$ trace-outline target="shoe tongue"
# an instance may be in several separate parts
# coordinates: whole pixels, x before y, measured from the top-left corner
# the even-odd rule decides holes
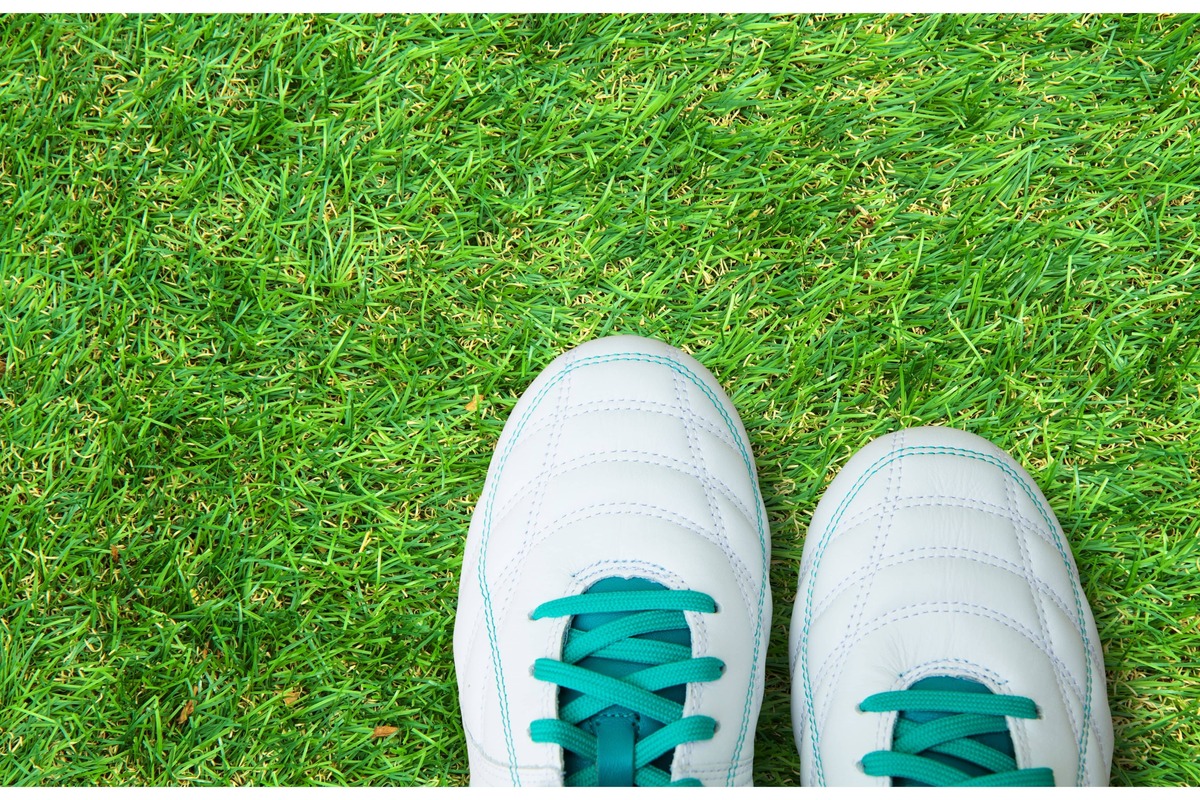
[[[598,786],[627,787],[633,786],[636,769],[634,753],[637,734],[637,722],[636,715],[624,709],[616,709],[610,714],[598,715],[585,724],[597,737],[597,754]]]
[[[610,706],[580,723],[579,727],[595,734],[598,741],[597,764],[600,786],[632,786],[635,772],[634,747],[638,739],[644,738],[663,727],[661,723],[619,706]],[[660,584],[643,578],[606,578],[591,586],[584,594],[625,591],[667,590]],[[621,678],[642,669],[647,665],[590,656],[578,661],[579,666],[604,675]],[[638,612],[607,612],[576,615],[570,624],[573,629],[586,632],[604,624]],[[639,638],[652,639],[691,647],[690,631],[685,628],[641,634]],[[567,775],[587,766],[587,761],[569,750],[564,750],[564,767]],[[657,695],[682,704],[686,697],[686,686],[680,685],[659,690]],[[562,687],[559,691],[560,707],[579,697],[580,693]],[[669,752],[652,763],[669,774],[673,754]]]
[[[983,684],[969,679],[944,676],[934,676],[917,681],[908,688],[922,690],[954,691],[966,693],[992,694],[991,690]],[[973,777],[988,775],[990,771],[979,765],[948,755],[932,751],[926,751],[923,756],[963,771]],[[975,735],[970,738],[1012,757],[1016,757],[1010,732],[1003,732]],[[950,715],[944,712],[916,711],[901,711],[900,719],[918,723],[928,722]],[[907,779],[893,777],[892,786],[922,786],[926,785]]]

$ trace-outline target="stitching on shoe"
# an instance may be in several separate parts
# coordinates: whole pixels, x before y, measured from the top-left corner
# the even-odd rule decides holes
[[[1039,638],[1036,633],[1012,618],[995,609],[980,604],[957,602],[929,602],[904,606],[875,618],[850,644],[851,648],[876,631],[892,623],[937,614],[958,614],[986,619],[1010,629],[1032,644],[1066,677],[1069,684],[1081,701],[1085,695],[1081,686],[1072,678],[1066,664],[1051,650],[1051,642]],[[817,671],[816,684],[822,684],[833,674],[829,667],[831,660],[828,656]]]
[[[719,778],[728,775],[730,768],[723,764],[717,763],[706,766],[690,765],[688,773],[690,777],[705,778]],[[732,764],[735,774],[734,780],[752,767],[753,755],[752,750],[749,755],[743,757]]]
[[[661,467],[700,481],[704,481],[702,471],[689,469],[688,461],[645,450],[600,450],[559,463],[553,473],[528,482],[514,493],[514,498],[492,517],[498,521],[509,515],[529,493],[529,488],[542,481],[549,482],[565,475],[573,470],[591,467],[596,464],[646,464],[650,467]],[[732,487],[708,470],[704,470],[715,488],[721,489],[721,493],[742,515],[748,524],[755,525],[754,517]],[[620,458],[620,456],[632,456],[629,458]]]
[[[1019,530],[1021,523],[1031,524],[1030,519],[1018,514],[1015,519],[1003,513],[1002,506],[986,503],[975,503],[950,495],[915,495],[919,498],[936,500],[945,499],[944,503],[924,503],[900,504],[905,509],[917,509],[917,507],[935,507],[950,506],[985,512],[1003,519]],[[810,612],[814,620],[825,612],[833,601],[833,595],[846,589],[847,577],[833,589],[828,591]],[[840,525],[841,532],[851,530],[876,515],[884,503],[878,503],[871,506],[872,512],[860,512],[854,519],[854,524],[846,523]],[[941,549],[954,552],[974,553],[999,560],[1006,564],[1013,564],[986,553],[968,548],[942,547],[914,548],[902,553]],[[791,668],[794,672],[799,663],[800,652],[798,648],[791,661]],[[1054,545],[1054,537],[1038,535],[1039,539],[1048,545]],[[1039,587],[1044,587],[1049,594],[1059,597],[1044,581],[1038,581]],[[863,571],[864,567],[859,567],[851,576]],[[984,560],[970,559],[984,565]],[[1064,609],[1064,613],[1070,616],[1070,609]],[[809,566],[805,566],[803,571],[810,572]],[[1060,606],[1064,606],[1064,601],[1056,601]]]
[[[1055,605],[1066,617],[1070,618],[1071,612],[1066,603],[1049,585],[1034,575],[1026,575],[1019,565],[988,553],[972,549],[947,546],[934,546],[908,549],[880,559],[880,569],[926,560],[954,558],[1006,571],[1025,579],[1052,599]],[[864,566],[857,569],[846,577],[819,602],[813,613],[814,619],[820,618],[839,595],[857,581],[861,572],[867,568]]]
[[[912,495],[897,501],[896,510],[929,507],[946,507],[980,511],[1006,520],[1015,526],[1024,526],[1037,535],[1046,544],[1054,545],[1052,532],[1043,530],[1037,523],[1014,509],[1010,511],[1002,506],[975,499],[952,495]],[[852,516],[842,520],[840,527],[844,530],[855,528],[880,513],[884,503],[880,502],[866,508]]]
[[[753,585],[752,577],[744,563],[720,534],[669,509],[646,503],[612,501],[595,503],[581,507],[547,522],[533,532],[530,546],[537,546],[550,532],[567,524],[573,524],[598,517],[628,514],[648,517],[674,524],[700,536],[723,552],[735,573],[743,601],[749,608],[752,604],[752,598],[747,592]]]
[[[953,658],[951,659],[939,659],[914,666],[901,675],[905,676],[930,664],[961,663],[974,668],[991,677],[993,683],[997,686],[1006,686],[1011,682],[985,667],[967,659]],[[1098,740],[1101,737],[1097,721],[1093,718],[1091,722],[1092,730]],[[1029,756],[1028,743],[1024,737],[1022,741],[1026,746],[1026,760],[1022,763],[1029,763]],[[1072,682],[1075,695],[1081,695],[1081,690],[1077,683]],[[1022,720],[1014,720],[1022,725],[1026,723]],[[1021,737],[1026,736],[1022,727]],[[927,674],[939,674],[930,672]],[[1016,734],[1014,731],[1014,743]]]
[[[603,559],[592,562],[572,574],[571,593],[577,588],[582,590],[601,579],[617,575],[622,568],[628,570],[629,574],[655,579],[672,588],[679,589],[687,588],[679,575],[659,563],[638,559]]]
[[[951,670],[957,668],[964,674],[980,678],[998,688],[1008,684],[1009,680],[1004,678],[994,671],[969,659],[957,658],[939,658],[920,663],[900,673],[894,688],[902,689],[926,677],[937,675],[945,675],[948,665]]]
[[[711,484],[706,477],[707,463],[697,448],[693,437],[695,429],[693,416],[686,407],[680,385],[681,381],[678,373],[672,372],[672,384],[678,415],[682,423],[690,457],[697,466],[700,480],[708,507],[712,527],[724,534],[724,519],[718,510]],[[687,742],[676,752],[676,756],[682,756],[679,762],[672,762],[672,771],[677,773],[690,764],[691,752],[693,748],[692,742]],[[690,684],[685,689],[685,706],[691,701],[690,709],[698,707],[703,694],[703,684]],[[698,615],[685,613],[685,619],[690,623],[694,621]],[[706,651],[706,638],[696,650],[696,652]],[[677,765],[681,770],[676,770]]]
[[[762,501],[751,456],[738,435],[738,427],[711,389],[685,365],[675,359],[651,354],[618,353],[574,359],[549,379],[534,397],[510,437],[497,465],[497,486],[511,452],[525,425],[547,394],[564,375],[585,366],[624,361],[650,363],[668,367],[681,373],[698,387],[718,412],[736,443],[749,477],[753,494],[757,502],[756,519],[762,569],[755,622],[754,641],[751,663],[756,664],[763,644],[763,623],[769,570],[768,533],[762,509]],[[491,516],[495,489],[487,493],[477,575],[481,589],[492,660],[496,667],[498,688],[501,698],[501,720],[510,757],[510,775],[515,786],[520,784],[504,687],[502,667],[499,662],[499,648],[490,593],[487,584],[487,552],[492,526]],[[744,703],[742,719],[733,757],[727,775],[727,783],[733,783],[746,737],[758,675],[752,668]]]
[[[525,557],[533,545],[534,520],[539,519],[549,480],[535,484],[535,494],[522,529],[523,533],[522,543],[513,557],[497,577],[496,585],[497,603],[501,608],[509,609],[523,571]],[[557,394],[553,418],[556,423],[543,456],[542,467],[539,474],[554,473],[558,467],[558,454],[566,419],[563,412],[567,406],[573,375],[567,375],[560,390]],[[502,518],[494,514],[493,519]]]
[[[484,760],[486,767],[497,776],[509,771],[509,765],[497,760],[488,754],[483,743],[481,742],[464,726],[464,731],[480,758]],[[519,769],[556,770],[561,770],[561,765],[521,765]]]
[[[894,459],[888,472],[881,505],[886,509],[886,521],[883,514],[877,515],[869,549],[865,562],[869,566],[862,589],[856,597],[852,608],[850,620],[836,650],[831,655],[834,661],[833,671],[839,671],[849,652],[849,642],[852,636],[862,629],[864,616],[868,601],[880,571],[879,561],[883,553],[894,522],[895,504],[898,500],[903,482],[904,459]],[[892,452],[902,449],[906,431],[901,430],[890,444]],[[826,717],[833,701],[833,693],[829,693],[821,713],[822,721]],[[818,780],[824,784],[823,766],[818,772]]]
[[[1033,569],[1027,530],[1020,527],[1017,531],[1017,539],[1027,585],[1032,585]],[[1079,738],[1080,721],[1076,719],[1067,690],[1059,673],[1055,671],[1054,678],[1061,703],[1071,727]],[[1050,632],[1047,624],[1043,594],[1035,590],[1032,593],[1039,626],[1045,641],[1050,642]],[[1017,501],[1011,481],[1002,475],[1005,493],[1006,503],[1011,513],[1016,510]],[[1082,751],[1078,755],[1081,764],[1086,755]]]
[[[1093,649],[1087,634],[1083,613],[1077,574],[1070,557],[1064,549],[1064,538],[1052,515],[1025,480],[1006,463],[992,454],[966,448],[938,445],[911,446],[906,452],[886,453],[867,468],[841,502],[826,527],[808,570],[806,594],[799,652],[796,663],[802,666],[807,663],[808,644],[812,620],[810,613],[815,582],[813,578],[832,533],[837,529],[841,516],[874,474],[893,458],[904,458],[917,455],[951,455],[982,461],[998,468],[1014,478],[1038,511],[1048,528],[1055,532],[1055,544],[1069,575],[1075,606],[1076,627],[1081,636],[1085,651],[1084,723],[1081,727],[1079,744],[1080,760],[1076,783],[1080,783],[1086,760],[1086,740],[1091,727],[1091,689],[1093,681]],[[823,784],[823,772],[819,746],[820,741],[813,709],[812,684],[808,669],[801,669],[804,680],[804,700],[808,712],[814,764],[818,772],[819,782]]]
[[[569,420],[579,416],[597,411],[628,411],[655,414],[674,418],[678,418],[672,405],[652,400],[627,398],[618,400],[602,399],[577,403],[564,417]],[[736,455],[740,455],[737,445],[717,426],[703,416],[696,416],[695,421],[697,426],[727,447]],[[550,421],[546,421],[529,428],[525,433],[529,437],[542,431],[550,425]]]
[[[707,477],[709,471],[702,453],[697,448],[693,439],[694,427],[691,420],[692,415],[688,413],[684,405],[684,400],[680,390],[679,374],[672,372],[672,382],[674,391],[684,429],[690,456],[697,465],[701,483],[709,509],[712,527],[722,536],[725,532],[724,518],[717,506],[711,483]]]
[[[480,546],[477,577],[481,590],[485,624],[488,634],[490,652],[498,693],[502,724],[508,758],[509,776],[513,786],[521,785],[508,705],[503,671],[496,633],[496,626],[486,572],[487,548],[490,537],[493,506],[496,492],[501,484],[505,466],[517,437],[513,435],[503,453],[492,490],[485,493],[483,536]],[[540,392],[535,402],[522,418],[522,422],[529,417],[529,412],[540,404],[547,394],[559,381],[555,380],[547,383]],[[497,589],[503,592],[504,572],[503,568],[498,576],[500,584]]]
[[[559,517],[543,521],[539,526],[528,531],[521,551],[510,559],[506,568],[497,581],[497,608],[507,610],[524,573],[526,564],[525,554],[540,544],[549,535],[566,524],[574,524],[598,517],[631,514],[659,519],[683,528],[703,538],[722,552],[733,571],[742,601],[748,608],[752,606],[753,580],[744,562],[730,545],[727,537],[718,532],[679,514],[673,510],[649,503],[611,501],[595,503],[577,508]]]
[[[1070,677],[1069,671],[1065,664],[1046,650],[1022,631],[1017,631],[1041,650],[1050,660],[1053,665],[1058,668],[1056,671],[1066,675],[1073,690],[1075,695],[1082,700],[1084,694],[1082,689],[1076,681]],[[876,623],[872,629],[865,636],[895,621],[919,617],[935,613],[953,613],[953,610],[931,610],[908,615],[892,620],[881,620]],[[825,678],[832,673],[826,668],[818,677],[816,682],[818,686],[825,683]],[[1100,734],[1098,725],[1094,718],[1090,722],[1092,731],[1099,740]],[[824,725],[829,712],[825,710],[819,724]],[[976,613],[971,615],[984,617],[985,615]],[[986,609],[994,612],[992,613],[1000,614],[992,609]],[[1000,620],[993,620],[1004,624]],[[989,619],[994,619],[991,617],[985,617]]]

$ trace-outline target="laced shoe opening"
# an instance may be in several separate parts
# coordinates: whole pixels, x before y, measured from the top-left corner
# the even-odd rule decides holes
[[[1018,768],[1012,739],[1006,717],[1036,719],[1040,713],[1031,699],[1021,697],[995,694],[983,684],[966,678],[935,676],[917,681],[906,690],[876,694],[865,699],[859,706],[863,712],[898,712],[890,750],[867,753],[861,761],[865,773],[877,777],[890,777],[892,786],[1053,786],[1053,772],[1047,768]]]
[[[536,720],[532,727],[533,740],[556,743],[563,747],[565,782],[569,785],[631,786],[669,784],[675,746],[681,743],[711,738],[716,728],[715,719],[681,716],[688,683],[719,679],[724,666],[718,659],[691,657],[691,635],[683,611],[711,612],[716,607],[711,597],[697,592],[673,590],[644,578],[606,578],[577,596],[549,602],[535,610],[533,618],[571,616],[560,662],[539,658],[534,677],[558,683],[559,720]]]

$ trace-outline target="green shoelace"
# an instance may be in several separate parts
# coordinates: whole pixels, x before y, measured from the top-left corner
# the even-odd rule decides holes
[[[529,728],[533,741],[563,746],[567,786],[634,786],[701,785],[697,779],[669,780],[674,749],[682,743],[712,739],[717,722],[709,716],[682,716],[687,683],[717,681],[725,667],[718,658],[692,658],[689,631],[683,611],[714,613],[717,609],[711,596],[695,591],[669,590],[648,580],[615,578],[602,581],[584,593],[538,605],[531,618],[572,617],[560,660],[541,658],[534,663],[534,678],[559,685],[559,717],[535,720]]]
[[[859,705],[863,712],[898,712],[891,750],[868,753],[861,761],[864,773],[877,777],[890,777],[894,786],[1053,786],[1053,771],[1048,768],[1018,769],[1006,717],[1033,719],[1038,717],[1037,707],[1030,698],[993,694],[981,684],[963,679],[936,677],[919,681],[907,690],[879,693],[869,697]]]

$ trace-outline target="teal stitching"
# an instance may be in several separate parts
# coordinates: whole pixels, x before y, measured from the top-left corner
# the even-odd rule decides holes
[[[893,461],[913,455],[954,455],[983,461],[997,467],[1014,479],[1033,503],[1047,526],[1065,564],[1070,572],[1070,562],[1051,516],[1024,479],[1005,463],[988,454],[973,450],[943,446],[912,446],[891,452],[877,460],[856,482],[841,503],[824,531],[812,564],[809,569],[810,577],[814,574],[828,542],[846,510],[871,477]],[[809,727],[813,738],[813,754],[819,784],[824,785],[823,767],[819,747],[819,735],[816,725],[810,674],[806,666],[812,604],[815,581],[810,578],[806,591],[805,617],[802,629],[800,667],[804,677],[804,688]],[[1086,653],[1086,674],[1084,700],[1084,713],[1078,742],[1080,755],[1076,784],[1081,785],[1083,780],[1087,740],[1090,732],[1092,681],[1092,648],[1086,634],[1081,602],[1076,584],[1071,582],[1078,625],[1083,637]]]
[[[530,417],[548,393],[564,376],[581,367],[618,361],[637,361],[667,366],[683,375],[701,390],[719,412],[737,446],[750,476],[756,499],[756,522],[763,565],[763,584],[760,589],[752,664],[757,664],[762,632],[761,620],[769,565],[763,528],[761,497],[751,460],[732,420],[713,392],[693,373],[678,361],[649,354],[610,354],[582,358],[566,366],[539,391],[518,423],[497,465],[496,486],[504,469],[512,448]],[[489,494],[485,508],[481,553],[477,573],[484,601],[485,617],[493,664],[497,676],[504,733],[509,756],[510,777],[516,786],[520,785],[510,721],[490,595],[485,578],[486,574],[487,544],[490,539],[494,496]],[[753,670],[746,698],[740,732],[727,778],[727,785],[732,783],[747,732],[756,676]]]

